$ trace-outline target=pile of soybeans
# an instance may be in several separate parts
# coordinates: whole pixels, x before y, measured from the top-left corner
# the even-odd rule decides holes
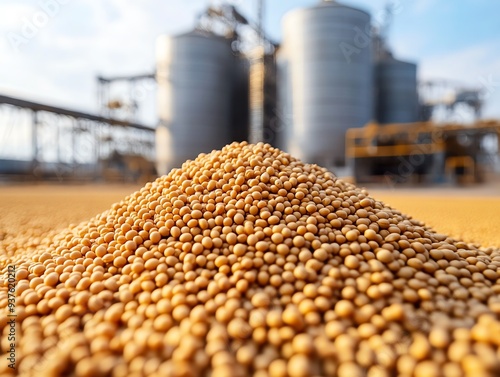
[[[187,377],[192,376],[231,377],[382,376],[465,376],[500,376],[500,249],[479,249],[441,234],[370,197],[366,191],[338,179],[323,168],[303,163],[266,144],[235,143],[196,159],[147,185],[87,222],[41,238],[38,244],[28,243],[0,252],[1,354],[0,375],[41,376]],[[9,265],[16,267],[16,370],[9,369],[9,328],[6,314]]]

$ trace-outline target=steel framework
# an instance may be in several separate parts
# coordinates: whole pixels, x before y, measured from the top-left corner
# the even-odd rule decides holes
[[[11,142],[15,137],[23,139],[23,147],[30,148],[29,161],[3,154],[0,158],[0,174],[41,177],[55,177],[59,179],[95,179],[101,176],[100,162],[109,158],[113,153],[130,154],[141,156],[148,160],[154,159],[154,129],[144,125],[49,105],[8,96],[0,95],[0,127],[8,131],[1,142],[5,144]],[[23,133],[21,125],[27,126],[23,131],[30,130]],[[26,150],[23,155],[27,155]]]

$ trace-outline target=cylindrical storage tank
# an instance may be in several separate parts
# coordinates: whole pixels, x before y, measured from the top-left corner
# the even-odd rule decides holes
[[[382,124],[397,123],[410,123],[418,121],[418,103],[417,80],[417,65],[412,63],[400,61],[395,59],[388,59],[380,61],[376,64],[375,73],[376,93],[376,109],[378,122]]]
[[[285,124],[285,149],[302,160],[327,166],[341,166],[345,164],[345,131],[349,128],[363,126],[372,119],[373,109],[373,70],[370,31],[370,15],[364,11],[346,6],[333,1],[324,1],[315,7],[291,11],[284,17],[284,36],[282,48],[278,57],[280,105],[280,112]]]
[[[215,149],[219,149],[231,141],[231,108],[235,60],[229,43],[226,39],[211,34],[196,31],[176,36],[160,36],[157,42],[157,68],[159,123],[157,135],[157,168],[159,174],[165,174],[174,167],[180,167],[184,161],[195,158],[199,153],[207,153]]]

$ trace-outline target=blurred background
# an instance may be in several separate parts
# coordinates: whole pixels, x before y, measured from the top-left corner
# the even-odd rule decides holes
[[[457,210],[457,204],[466,202],[486,210],[500,210],[500,26],[498,19],[500,3],[484,0],[447,2],[434,0],[349,0],[339,1],[293,0],[285,2],[258,0],[186,0],[147,0],[140,2],[109,0],[4,0],[0,5],[0,189],[1,205],[15,205],[17,196],[38,195],[47,203],[46,191],[57,198],[70,193],[91,203],[104,191],[107,199],[120,200],[125,194],[203,152],[218,149],[232,141],[268,142],[299,158],[328,168],[339,176],[371,188],[378,197],[435,225],[430,216],[440,204],[443,211]],[[108,207],[108,200],[101,206],[87,206],[70,222]],[[426,206],[414,198],[427,196]],[[483,221],[478,232],[487,232]]]

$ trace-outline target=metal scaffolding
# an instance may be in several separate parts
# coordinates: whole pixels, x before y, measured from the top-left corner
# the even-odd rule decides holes
[[[0,174],[40,178],[77,179],[98,179],[102,177],[102,162],[117,154],[142,156],[146,160],[152,161],[154,157],[154,129],[144,125],[48,105],[7,96],[0,95],[0,127],[12,127],[12,131],[19,136],[20,132],[20,124],[28,125],[30,135],[21,135],[25,140],[25,144],[31,144],[30,161],[3,155],[0,159]],[[9,143],[9,136],[1,142]],[[10,138],[14,137],[13,133]]]

